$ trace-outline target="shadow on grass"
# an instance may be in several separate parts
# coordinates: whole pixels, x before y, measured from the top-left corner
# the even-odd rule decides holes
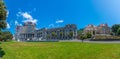
[[[0,58],[2,58],[5,54],[5,53],[2,49],[0,45]],[[1,43],[0,42],[0,44],[1,44]]]

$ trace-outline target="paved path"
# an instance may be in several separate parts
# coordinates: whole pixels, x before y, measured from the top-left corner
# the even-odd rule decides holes
[[[120,41],[94,41],[84,40],[84,42],[93,43],[120,43]],[[83,42],[80,40],[60,40],[62,41],[58,41],[61,42]]]
[[[85,41],[83,42],[94,43],[120,43],[120,41]]]

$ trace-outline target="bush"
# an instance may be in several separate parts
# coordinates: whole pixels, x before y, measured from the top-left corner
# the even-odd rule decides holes
[[[2,56],[6,54],[5,53],[0,46],[0,57],[4,57]]]

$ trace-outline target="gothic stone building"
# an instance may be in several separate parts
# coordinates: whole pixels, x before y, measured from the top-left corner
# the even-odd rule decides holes
[[[24,26],[18,26],[20,25],[16,26],[16,30],[15,39],[19,41],[30,41],[28,40],[33,41],[49,41],[64,40],[71,40],[76,39],[77,35],[77,28],[75,24],[69,24],[64,27],[54,28],[48,28],[50,29],[44,28],[36,30],[36,24],[35,24],[31,22],[26,22],[22,25]]]
[[[100,24],[99,26],[95,26],[91,24],[89,25],[85,28],[83,32],[84,34],[89,33],[91,33],[93,35],[109,35],[111,32],[111,28],[106,24]]]

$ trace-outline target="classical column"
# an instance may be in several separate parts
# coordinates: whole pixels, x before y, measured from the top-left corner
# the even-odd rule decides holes
[[[27,37],[25,35],[27,34],[24,34],[24,39]]]
[[[23,38],[25,38],[25,34],[23,34]]]
[[[26,38],[28,38],[28,34],[26,34]]]
[[[74,38],[75,36],[74,31],[73,29],[73,34],[72,39],[76,39]]]

